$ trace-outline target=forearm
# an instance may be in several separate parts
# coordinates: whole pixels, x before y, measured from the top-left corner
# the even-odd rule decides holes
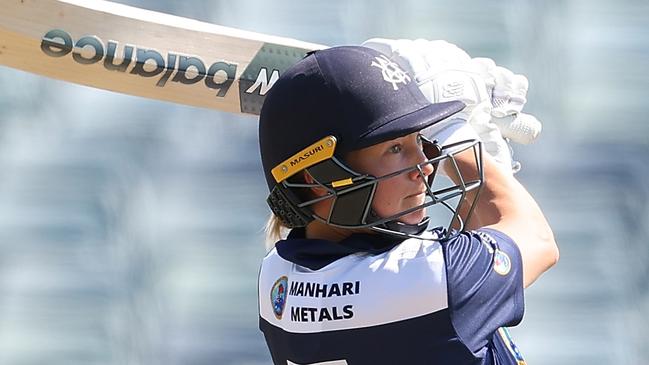
[[[496,163],[490,155],[482,154],[482,165],[484,180],[473,213],[469,228],[475,228],[497,224],[503,221],[528,221],[539,227],[541,232],[549,230],[549,226],[536,202],[523,186],[509,173]],[[465,151],[455,156],[455,161],[464,181],[475,180],[479,178],[478,171],[472,151]],[[462,213],[467,214],[470,207],[467,203],[473,201],[478,191],[471,191],[467,195],[465,204],[462,204]],[[458,184],[459,180],[456,174],[447,168],[447,175]]]
[[[474,214],[482,226],[487,226],[497,224],[504,221],[526,221],[531,224],[526,228],[534,227],[538,227],[540,231],[549,231],[549,226],[537,203],[529,193],[512,174],[503,170],[502,166],[496,164],[489,155],[485,155],[483,162],[484,180],[481,192],[477,202]]]
[[[542,273],[555,264],[558,259],[558,249],[555,242],[553,233],[539,206],[534,199],[513,175],[506,171],[489,156],[485,154],[483,160],[484,181],[472,216],[466,229],[474,229],[484,227],[494,228],[510,236],[519,247],[524,263],[524,286],[528,286],[536,280]],[[456,156],[456,163],[465,180],[478,177],[474,158],[465,152]],[[465,204],[461,212],[466,218],[470,204]],[[471,201],[476,193],[472,193],[467,200]]]

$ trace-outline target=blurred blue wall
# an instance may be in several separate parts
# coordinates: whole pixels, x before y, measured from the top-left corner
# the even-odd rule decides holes
[[[262,228],[268,211],[264,202],[266,192],[257,155],[256,119],[141,99],[63,83],[0,67],[0,364],[120,364],[270,364],[270,359],[257,326],[256,281],[258,263],[264,254]],[[649,124],[646,120],[649,82],[649,3],[643,1],[564,0],[543,2],[523,0],[493,2],[370,1],[187,1],[127,0],[123,3],[234,27],[332,45],[358,43],[372,37],[447,39],[475,56],[489,57],[530,79],[528,111],[544,122],[544,132],[536,145],[514,148],[524,167],[519,176],[544,209],[557,235],[562,255],[559,265],[526,291],[527,311],[523,323],[512,332],[529,364],[636,364],[648,357],[649,315],[649,228]]]

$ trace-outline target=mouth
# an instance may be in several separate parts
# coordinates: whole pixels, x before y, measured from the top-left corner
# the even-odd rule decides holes
[[[426,190],[424,190],[419,192],[406,196],[406,199],[411,198],[416,198],[421,197],[421,196],[426,194]]]

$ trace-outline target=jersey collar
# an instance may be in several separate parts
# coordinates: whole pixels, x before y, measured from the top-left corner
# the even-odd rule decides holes
[[[405,239],[381,234],[357,233],[353,234],[339,242],[319,239],[306,239],[304,228],[297,228],[292,230],[286,239],[278,242],[275,246],[279,255],[286,260],[313,270],[318,270],[339,259],[354,253],[363,252],[371,255],[382,253],[391,249],[403,241]]]

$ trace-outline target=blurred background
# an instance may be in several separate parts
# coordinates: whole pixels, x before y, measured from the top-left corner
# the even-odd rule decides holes
[[[270,358],[257,325],[256,282],[258,265],[264,254],[262,228],[267,215],[266,192],[258,156],[256,119],[143,99],[68,84],[0,67],[0,363],[9,365],[142,364],[153,365],[270,364]],[[561,262],[526,292],[527,311],[523,323],[511,332],[529,364],[639,364],[649,357],[649,268],[649,124],[646,120],[649,83],[649,1],[562,0],[541,2],[530,0],[437,2],[417,0],[312,1],[186,1],[122,0],[118,2],[234,27],[330,45],[357,44],[370,37],[444,39],[459,45],[473,56],[491,57],[499,64],[528,76],[531,85],[526,110],[544,122],[544,131],[536,145],[515,147],[515,155],[524,165],[518,177],[538,199],[554,229],[561,249]]]

